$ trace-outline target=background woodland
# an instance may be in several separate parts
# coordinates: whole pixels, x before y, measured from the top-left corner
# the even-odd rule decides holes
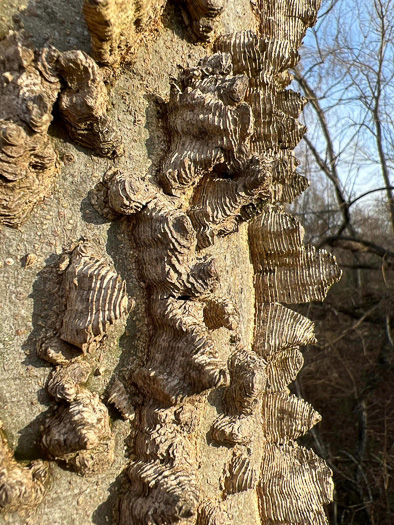
[[[335,0],[323,2],[318,23],[305,40],[300,68],[295,71],[295,83],[309,102],[303,115],[309,130],[298,151],[301,172],[311,180],[311,187],[292,207],[292,212],[300,219],[306,230],[306,241],[334,252],[344,273],[341,283],[333,287],[324,303],[306,305],[299,310],[317,323],[317,345],[307,347],[304,353],[305,365],[294,386],[295,391],[310,401],[324,418],[308,437],[308,442],[333,468],[336,487],[335,500],[329,511],[331,524],[389,525],[394,522],[394,485],[392,477],[394,465],[394,404],[393,400],[394,360],[394,200],[393,195],[394,119],[394,3],[390,0]]]

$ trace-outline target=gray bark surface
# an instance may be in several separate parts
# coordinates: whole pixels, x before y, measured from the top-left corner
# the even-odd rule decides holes
[[[136,271],[135,254],[123,249],[129,246],[126,232],[121,223],[111,223],[102,218],[91,206],[88,194],[111,166],[150,177],[162,158],[166,145],[157,100],[168,100],[171,77],[177,76],[177,65],[193,67],[206,52],[203,46],[191,43],[181,15],[171,5],[165,12],[164,25],[157,34],[150,35],[140,47],[132,64],[115,83],[110,93],[111,109],[109,113],[123,136],[126,155],[114,161],[97,157],[90,151],[72,143],[63,127],[56,122],[52,124],[49,133],[62,162],[61,170],[50,193],[43,202],[36,205],[29,219],[17,230],[4,227],[0,228],[0,293],[3,306],[0,311],[1,340],[0,345],[0,419],[9,444],[19,461],[31,460],[41,456],[37,443],[44,420],[52,401],[44,389],[51,367],[36,356],[36,342],[56,301],[53,295],[53,266],[61,254],[82,238],[92,239],[112,259],[117,271],[126,282],[129,295],[137,302],[128,320],[126,331],[112,334],[101,354],[101,375],[95,376],[89,386],[92,391],[101,394],[107,386],[114,371],[122,367],[129,357],[138,359],[148,335],[144,321],[145,292]],[[104,524],[111,523],[113,505],[124,480],[121,474],[128,461],[127,437],[130,433],[130,423],[117,418],[112,424],[116,439],[115,462],[105,473],[89,478],[76,475],[51,462],[51,483],[43,501],[29,517],[13,514],[0,516],[0,523],[40,525]],[[48,39],[61,51],[80,49],[89,53],[90,40],[83,17],[80,0],[63,0],[19,1],[4,0],[0,8],[0,37],[4,37],[9,29],[24,27],[38,48]],[[222,276],[229,263],[235,269],[232,277],[221,285],[228,292],[236,303],[250,306],[241,309],[242,342],[248,346],[252,338],[254,305],[253,275],[247,248],[247,229],[244,225],[238,233],[226,239],[219,239],[210,250],[215,256]],[[220,21],[220,33],[256,28],[256,20],[252,13],[249,0],[231,1]],[[216,451],[202,456],[214,479],[222,467],[223,460]],[[256,505],[251,505],[249,518],[245,507],[238,510],[249,523],[256,523]],[[34,265],[25,268],[27,254],[34,254],[38,257]],[[212,404],[207,409],[212,420],[216,411]],[[215,338],[224,337],[219,329]]]

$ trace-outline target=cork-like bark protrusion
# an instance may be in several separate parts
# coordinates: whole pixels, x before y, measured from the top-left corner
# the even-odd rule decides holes
[[[134,374],[133,379],[147,396],[154,397],[165,405],[178,403],[188,396],[228,383],[228,376],[226,364],[220,360],[213,341],[204,322],[203,312],[204,304],[200,302],[180,299],[154,297],[151,306],[151,312],[156,332],[149,345],[149,358],[146,366],[140,369]]]
[[[197,258],[195,253],[196,243],[196,233],[189,218],[180,208],[175,199],[168,199],[159,194],[154,200],[150,201],[139,216],[133,235],[137,246],[140,250],[141,263],[140,267],[145,281],[161,293],[179,296],[197,297],[209,293],[218,281],[217,271],[212,259],[206,258]]]
[[[249,226],[249,246],[255,274],[256,305],[253,349],[267,361],[265,370],[267,382],[261,405],[265,443],[261,460],[261,470],[258,488],[261,520],[272,525],[287,523],[319,523],[324,515],[322,506],[330,501],[331,473],[322,460],[305,465],[305,458],[313,457],[311,452],[299,448],[293,442],[319,421],[319,415],[305,402],[288,394],[287,385],[295,379],[304,361],[298,346],[314,342],[313,323],[279,304],[323,300],[330,286],[340,278],[340,272],[333,257],[325,252],[303,245],[303,230],[299,223],[280,208],[265,206],[261,214]],[[216,44],[216,50],[231,53],[235,74],[246,74],[249,79],[249,89],[245,98],[251,107],[255,125],[250,142],[251,151],[258,155],[272,156],[277,161],[273,173],[272,202],[290,202],[307,187],[308,182],[296,173],[297,162],[292,151],[306,130],[297,119],[306,100],[290,90],[285,90],[291,79],[286,69],[295,66],[298,60],[298,47],[307,27],[317,14],[312,10],[306,23],[299,23],[299,6],[268,1],[260,8],[271,15],[268,21],[262,16],[261,36],[246,32],[222,36]],[[323,469],[325,476],[324,481],[319,474]],[[320,497],[322,489],[326,494],[325,498]]]
[[[240,449],[235,449],[233,456],[227,468],[227,470],[223,485],[224,489],[227,494],[234,494],[256,488],[259,478],[258,468],[256,468],[255,459],[251,454],[247,447],[243,447]]]
[[[272,357],[268,363],[266,368],[267,378],[267,391],[272,392],[276,392],[284,390],[287,386],[295,380],[304,363],[304,359],[302,353],[296,348],[289,348],[280,352],[279,352]]]
[[[9,121],[0,120],[0,223],[16,228],[25,222],[34,206],[43,199],[50,191],[55,176],[59,169],[58,159],[47,135],[30,131],[20,124],[16,124]]]
[[[234,415],[220,414],[214,422],[211,429],[211,437],[214,442],[229,446],[240,445],[250,445],[251,441],[252,441],[255,428],[253,419],[240,415]]]
[[[186,402],[189,397],[228,383],[227,364],[220,359],[209,331],[223,326],[231,330],[237,327],[238,315],[233,304],[224,297],[215,297],[214,291],[218,282],[217,272],[213,259],[196,255],[197,237],[190,219],[175,197],[167,196],[138,178],[128,178],[117,172],[108,175],[96,204],[124,215],[134,215],[132,237],[138,252],[138,263],[142,277],[149,288],[149,313],[153,334],[150,340],[145,365],[131,372],[129,379],[144,396],[144,405],[136,410],[135,457],[127,470],[131,486],[120,502],[121,523],[172,523],[195,516],[202,498],[196,481],[197,461],[189,436],[194,433],[201,409]]]
[[[183,519],[191,518],[196,512],[199,500],[198,493],[198,488],[192,473],[181,468],[170,468],[157,461],[146,463],[132,463],[127,471],[132,489],[121,498],[120,509],[122,523],[127,524],[138,523],[146,525],[163,522],[176,523]]]
[[[86,389],[81,389],[73,398],[69,405],[60,405],[55,414],[46,420],[41,443],[44,450],[50,458],[63,461],[81,474],[90,475],[100,472],[112,464],[114,457],[114,439],[111,433],[109,416],[107,408],[99,399],[97,394],[92,393]]]
[[[60,89],[59,79],[53,73],[53,54],[51,50],[43,50],[40,55],[29,44],[23,34],[10,32],[10,35],[0,42],[0,223],[16,228],[23,223],[34,206],[48,194],[54,177],[59,168],[59,164],[47,133],[52,117],[52,108]]]
[[[100,155],[104,156],[115,157],[123,153],[122,139],[113,127],[107,115],[108,95],[98,66],[94,60],[82,51],[68,51],[60,54],[58,65],[60,75],[67,84],[67,88],[61,92],[59,103],[59,109],[71,137],[78,143],[93,150]]]
[[[236,330],[239,323],[239,314],[233,302],[225,297],[217,297],[214,295],[207,298],[204,302],[204,309],[203,313],[204,317],[204,322],[208,329],[212,330],[224,327],[230,330]]]
[[[229,461],[226,465],[222,482],[222,487],[226,496],[255,489],[260,478],[261,447],[264,439],[262,432],[263,424],[261,404],[266,387],[267,381],[265,361],[255,353],[247,351],[242,348],[238,348],[229,359],[230,385],[225,390],[223,398],[225,412],[214,421],[211,430],[211,436],[214,441],[221,444],[234,447],[232,455]]]
[[[263,522],[275,525],[286,523],[327,523],[323,508],[332,499],[332,473],[325,463],[308,450],[300,448],[295,444],[295,440],[310,430],[320,419],[320,415],[304,401],[288,394],[287,387],[296,377],[303,364],[303,357],[297,346],[314,342],[313,325],[309,320],[281,305],[276,301],[291,302],[306,302],[312,300],[323,300],[330,286],[340,278],[340,272],[332,255],[303,246],[303,229],[297,221],[281,209],[267,206],[261,215],[249,225],[249,246],[255,273],[256,295],[254,342],[253,349],[267,360],[265,371],[267,378],[266,389],[262,397],[261,409],[265,441],[261,463],[261,471],[258,489],[260,511]]]
[[[254,128],[251,107],[245,102],[249,81],[246,75],[234,75],[231,57],[228,53],[217,53],[202,60],[197,68],[182,70],[176,83],[172,87],[168,111],[168,120],[171,144],[160,174],[159,181],[167,193],[179,196],[197,184],[188,214],[197,233],[198,248],[202,249],[213,244],[215,235],[227,235],[237,230],[240,223],[250,220],[259,212],[263,204],[272,200],[272,174],[276,168],[276,161],[271,157],[251,155],[250,140]]]
[[[333,256],[324,250],[317,251],[313,246],[305,246],[303,242],[304,230],[297,220],[280,209],[272,207],[268,209],[256,220],[250,226],[250,244],[251,256],[256,274],[256,292],[263,302],[303,303],[315,300],[322,301],[325,297],[330,286],[340,278],[341,272],[337,265]]]
[[[250,82],[245,100],[250,106],[254,121],[253,133],[250,139],[250,146],[252,154],[269,156],[276,160],[276,167],[273,173],[272,202],[290,202],[310,185],[307,180],[296,172],[298,162],[292,151],[301,139],[307,129],[297,120],[307,99],[286,88],[292,79],[287,70],[295,66],[299,59],[297,48],[288,41],[286,32],[279,38],[258,35],[251,31],[244,31],[233,34],[221,36],[215,43],[215,50],[231,54],[235,75],[247,75]]]
[[[269,82],[273,81],[275,73],[276,74],[285,72],[288,68],[295,66],[298,60],[298,52],[288,41],[279,39],[275,40],[262,37],[251,30],[247,30],[220,36],[216,41],[214,45],[215,50],[231,54],[234,66],[234,74],[245,74],[250,78],[260,75]]]
[[[254,157],[233,179],[221,178],[214,175],[205,177],[197,187],[194,193],[189,215],[197,232],[198,248],[205,248],[213,243],[215,235],[228,235],[238,230],[239,224],[252,219],[253,215],[244,210],[252,204],[268,202],[271,198],[272,176],[272,162],[265,162]]]
[[[282,350],[315,343],[316,339],[314,335],[314,323],[307,318],[296,312],[277,303],[264,303],[257,300],[256,307],[254,346],[254,351],[263,357],[266,358]]]
[[[115,169],[111,169],[106,174],[104,179],[107,184],[107,204],[111,209],[120,214],[127,215],[132,215],[138,212],[144,207],[156,196],[157,192],[151,185],[143,181],[138,177],[132,177]]]
[[[321,416],[310,404],[294,395],[289,395],[285,392],[263,395],[262,406],[262,414],[264,422],[264,429],[267,440],[280,444],[295,440],[301,436],[305,435],[309,430],[321,420]]]
[[[167,0],[85,0],[83,6],[83,12],[88,29],[91,35],[92,41],[93,56],[100,63],[104,65],[114,67],[127,60],[134,51],[144,32],[151,30],[165,6]]]
[[[69,363],[65,366],[59,366],[54,369],[47,383],[47,392],[59,402],[63,400],[69,402],[73,401],[80,391],[80,385],[86,383],[87,380],[91,372],[91,368],[90,364],[84,361],[77,361]]]
[[[40,460],[36,460],[25,466],[19,464],[15,461],[4,436],[1,430],[2,424],[0,421],[0,517],[3,512],[25,512],[34,508],[41,502],[46,490],[46,484],[48,480],[48,465]]]
[[[211,34],[215,27],[215,23],[225,7],[227,0],[182,0],[182,4],[184,5],[186,11],[186,15],[192,31],[195,36],[202,41],[207,41],[211,38]]]
[[[253,414],[259,401],[259,397],[265,388],[266,384],[265,363],[261,358],[252,352],[248,352],[242,349],[238,349],[229,359],[229,370],[231,379],[231,383],[225,394],[225,400],[227,408],[229,414],[237,414],[249,416]]]
[[[60,113],[72,138],[77,142],[104,156],[116,156],[122,153],[122,142],[107,116],[108,96],[99,68],[92,58],[81,51],[69,51],[61,53],[51,46],[35,51],[22,33],[12,33],[0,43],[0,95],[2,102],[0,110],[0,223],[16,228],[25,221],[33,207],[49,193],[55,175],[59,170],[60,165],[47,133],[52,120],[53,105],[58,99]],[[62,89],[61,79],[68,86]]]
[[[108,410],[98,397],[84,387],[92,371],[93,363],[86,360],[85,354],[94,352],[112,328],[124,322],[133,304],[126,293],[125,283],[112,268],[99,256],[97,247],[92,243],[85,241],[76,246],[70,254],[65,254],[60,262],[59,291],[59,309],[48,322],[47,333],[39,343],[39,356],[57,365],[47,383],[47,389],[50,395],[61,404],[57,406],[54,414],[48,417],[45,423],[41,441],[43,449],[50,458],[62,461],[81,474],[93,475],[110,466],[114,458],[114,439],[111,433]]]
[[[149,287],[149,313],[153,333],[148,346],[146,363],[132,372],[129,379],[144,396],[144,405],[136,411],[135,459],[127,470],[132,485],[120,503],[121,523],[134,523],[175,522],[195,516],[202,497],[195,476],[197,458],[192,465],[184,462],[197,454],[183,449],[189,442],[190,424],[196,425],[201,409],[187,402],[188,398],[228,383],[227,363],[220,359],[210,331],[223,327],[232,330],[237,327],[238,314],[233,304],[225,297],[213,295],[219,279],[213,259],[196,255],[197,237],[192,224],[177,198],[165,195],[137,179],[128,180],[119,173],[105,178],[106,188],[102,191],[104,208],[111,207],[111,195],[115,196],[116,211],[128,215],[135,213],[132,236],[137,250],[142,278]],[[177,415],[191,412],[193,416],[187,425]]]
[[[247,444],[252,441],[255,431],[255,426],[261,422],[259,413],[262,393],[266,385],[265,363],[259,356],[240,348],[229,358],[230,385],[226,390],[224,395],[225,409],[225,413],[220,415],[214,422],[211,430],[212,438],[219,443],[228,444]]]
[[[317,14],[322,0],[304,0],[290,3],[286,0],[272,0],[265,2],[259,2],[260,33],[265,37],[275,40],[280,40],[285,37],[287,42],[292,48],[297,50],[301,45],[307,29],[315,24],[317,19]]]
[[[57,337],[58,330],[52,330],[53,327],[50,327],[47,332],[38,341],[36,347],[36,352],[38,357],[54,365],[65,365],[67,364],[80,355],[80,349],[63,341]],[[58,325],[57,319],[52,319],[53,323]]]
[[[325,487],[332,484],[331,473],[324,463],[311,462],[308,467],[300,470],[299,479],[294,466],[295,450],[300,450],[292,442],[317,422],[319,416],[304,402],[288,396],[287,385],[294,380],[304,360],[297,347],[314,341],[312,323],[282,306],[278,302],[293,303],[324,299],[328,289],[339,277],[340,273],[333,257],[302,245],[303,233],[299,225],[282,211],[263,205],[260,216],[249,227],[250,251],[255,273],[256,311],[253,349],[267,360],[264,371],[268,382],[258,404],[267,443],[263,447],[258,490],[261,520],[265,523],[318,523],[324,514],[321,506],[329,501],[331,495]],[[316,17],[317,3],[303,3],[275,2],[269,0],[261,4],[261,26],[260,36],[248,31],[220,37],[213,48],[217,51],[231,54],[234,75],[247,75],[248,87],[244,100],[250,106],[254,124],[249,143],[249,154],[273,159],[271,202],[290,202],[307,187],[308,182],[296,173],[297,163],[292,151],[304,134],[306,128],[297,121],[306,99],[286,88],[292,79],[287,70],[298,62],[298,48],[308,26],[312,24]],[[251,416],[240,418],[226,415],[220,415],[214,425],[214,433],[221,434],[229,445],[233,438],[227,430],[234,427],[233,435],[237,438],[247,432]],[[226,485],[231,488],[237,487],[236,469],[230,463],[227,468]],[[269,439],[277,443],[290,443],[287,450],[276,445],[277,452],[273,463]],[[259,441],[257,434],[249,431],[251,438],[248,443],[249,451],[254,451]],[[276,469],[281,473],[275,483],[271,469]],[[241,447],[247,443],[238,439],[236,447]],[[239,462],[240,473],[247,463]],[[325,491],[327,498],[320,498],[321,489]],[[297,512],[291,514],[292,505],[299,508]],[[318,474],[323,469],[325,473],[324,481]],[[277,228],[274,217],[280,214]],[[291,491],[292,481],[296,484],[296,490]],[[260,414],[254,413],[254,419],[258,420]],[[280,509],[290,509],[284,514]],[[310,457],[306,450],[303,457]],[[293,455],[289,460],[290,450]]]
[[[85,353],[90,353],[95,350],[112,325],[117,322],[123,322],[131,307],[131,302],[127,296],[125,283],[111,267],[94,253],[94,248],[88,244],[81,244],[75,248],[71,256],[70,263],[64,273],[63,286],[63,291],[66,301],[66,307],[60,330],[60,338],[78,347]]]
[[[309,187],[309,183],[308,179],[297,172],[296,170],[299,165],[299,161],[291,150],[280,150],[275,152],[275,156],[278,160],[275,170],[273,174],[272,202],[292,203],[296,197],[300,195]]]
[[[158,189],[143,178],[137,175],[126,173],[116,168],[110,168],[105,174],[102,181],[98,183],[90,193],[90,200],[93,207],[103,216],[109,220],[114,220],[123,215],[132,216],[142,210],[151,201],[158,195]]]
[[[0,66],[2,75],[1,84],[2,103],[0,113],[2,119],[11,120],[15,122],[19,121],[25,123],[29,129],[37,133],[46,133],[52,120],[52,108],[60,89],[60,83],[53,66],[58,53],[52,48],[46,48],[39,52],[33,49],[24,34],[11,32],[5,39],[0,42]]]
[[[205,173],[211,172],[217,165],[223,170],[233,174],[241,168],[243,162],[249,158],[248,144],[253,127],[251,109],[244,101],[248,84],[247,78],[243,75],[233,77],[231,58],[228,54],[218,53],[200,62],[199,68],[184,71],[180,74],[177,84],[172,85],[168,110],[168,121],[171,140],[170,150],[164,161],[161,173],[160,182],[167,193],[180,194],[197,183]]]
[[[331,472],[324,462],[314,456],[312,452],[297,447],[295,440],[310,430],[320,419],[320,415],[304,401],[288,394],[287,387],[296,377],[303,364],[303,357],[297,346],[314,342],[313,323],[276,302],[280,301],[293,303],[314,300],[323,300],[330,286],[340,278],[340,272],[332,255],[303,246],[303,229],[297,221],[281,209],[268,206],[249,226],[250,251],[255,273],[256,295],[254,349],[268,361],[265,370],[267,378],[267,387],[262,398],[262,417],[265,440],[261,465],[261,475],[258,490],[261,516],[263,521],[275,525],[286,523],[326,523],[323,506],[330,501],[332,490]]]
[[[121,522],[125,524],[138,523],[144,524],[159,523],[173,523],[190,518],[196,513],[200,498],[196,477],[196,453],[193,443],[193,436],[198,426],[198,408],[189,404],[164,409],[156,407],[153,403],[148,403],[138,411],[136,421],[136,430],[135,453],[138,460],[131,463],[127,470],[130,481],[129,491],[122,497],[120,502]]]
[[[329,503],[332,499],[333,486],[332,479],[332,473],[323,460],[317,456],[312,451],[296,445],[267,445],[264,448],[262,465],[261,482],[258,489],[260,501],[260,509],[264,520],[271,525],[280,525],[287,523],[297,524],[302,523],[311,523],[320,525],[329,524],[324,513],[323,506]]]

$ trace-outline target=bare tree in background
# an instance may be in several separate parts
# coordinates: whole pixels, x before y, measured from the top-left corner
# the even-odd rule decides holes
[[[295,79],[309,102],[306,118],[310,130],[302,146],[303,170],[313,182],[313,187],[292,210],[301,215],[309,238],[315,245],[333,247],[345,272],[341,290],[333,289],[325,306],[311,305],[308,314],[318,322],[324,319],[319,336],[320,347],[308,348],[305,355],[307,364],[296,385],[299,391],[309,397],[322,412],[324,424],[314,434],[314,445],[330,463],[335,472],[337,492],[331,515],[332,524],[361,524],[388,525],[394,523],[394,487],[391,478],[394,467],[394,405],[391,385],[394,378],[393,308],[394,304],[394,178],[392,174],[394,167],[394,2],[390,0],[332,0],[323,3],[320,19],[303,48],[302,69],[295,70]]]

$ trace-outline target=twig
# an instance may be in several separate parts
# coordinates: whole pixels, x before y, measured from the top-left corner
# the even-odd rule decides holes
[[[357,329],[370,314],[377,309],[380,305],[381,301],[380,301],[370,309],[353,325],[349,328],[345,330],[342,334],[332,341],[331,341],[322,347],[323,349],[331,346],[335,344],[345,337],[347,334]]]

